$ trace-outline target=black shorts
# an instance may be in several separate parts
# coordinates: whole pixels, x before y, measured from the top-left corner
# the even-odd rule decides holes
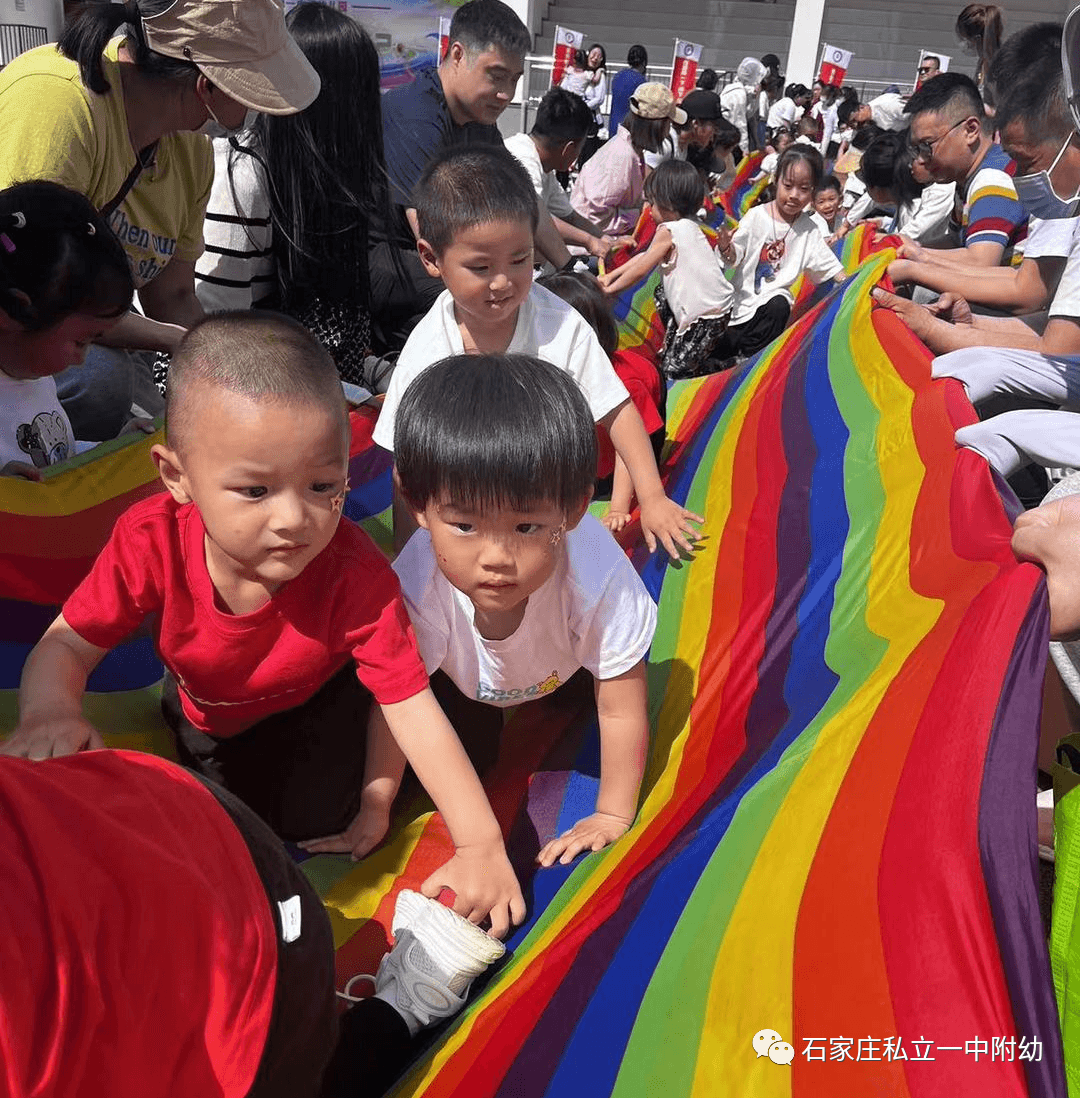
[[[174,741],[180,763],[202,777],[225,787],[256,813],[280,837],[293,842],[322,837],[344,831],[359,811],[364,769],[367,723],[372,697],[358,679],[350,662],[304,704],[270,715],[234,737],[218,738],[197,730],[182,713],[176,680],[166,672],[162,698],[163,715]]]

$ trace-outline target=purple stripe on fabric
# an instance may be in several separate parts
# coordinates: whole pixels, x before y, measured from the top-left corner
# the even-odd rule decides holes
[[[979,838],[982,867],[1017,1030],[1016,1037],[1038,1037],[1042,1044],[1042,1059],[1024,1061],[1030,1098],[1059,1098],[1066,1093],[1062,1045],[1048,952],[1043,935],[1038,903],[1036,838],[1034,805],[1037,738],[1049,630],[1045,582],[1034,595],[1013,649],[989,739],[980,793]]]

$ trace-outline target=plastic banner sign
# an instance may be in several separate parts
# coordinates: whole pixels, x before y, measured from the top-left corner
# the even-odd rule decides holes
[[[583,47],[584,33],[556,26],[552,74],[552,86],[558,86],[576,51]]]
[[[671,87],[676,102],[680,102],[695,86],[703,46],[676,38],[674,53]]]
[[[837,87],[842,85],[853,55],[851,51],[826,44],[823,47],[819,78],[823,85]]]
[[[438,54],[440,64],[445,59],[449,49],[450,43],[450,33],[451,17],[439,17],[439,47]]]

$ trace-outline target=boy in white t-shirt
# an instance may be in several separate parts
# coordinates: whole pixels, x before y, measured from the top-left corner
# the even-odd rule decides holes
[[[595,422],[604,426],[627,468],[639,502],[642,533],[651,552],[658,539],[673,558],[690,551],[697,534],[690,522],[704,521],[670,500],[665,494],[649,438],[639,414],[587,322],[564,301],[532,282],[533,236],[538,217],[537,200],[526,171],[507,150],[490,146],[457,146],[434,158],[421,177],[414,200],[419,230],[418,250],[427,271],[442,278],[447,287],[411,334],[398,359],[373,437],[376,444],[393,451],[395,413],[406,389],[423,370],[450,354],[524,353],[545,359],[571,374],[583,390]],[[396,548],[401,546],[415,527],[395,488],[394,528]]]
[[[619,838],[633,823],[649,740],[645,659],[656,624],[656,605],[619,545],[587,509],[596,468],[596,438],[593,419],[580,388],[555,365],[527,355],[454,355],[425,370],[403,397],[395,425],[395,452],[402,493],[420,526],[394,564],[428,673],[441,669],[465,696],[502,708],[552,692],[584,666],[596,679],[602,764],[595,812],[544,845],[537,857],[541,864],[568,863],[580,852],[600,849]]]

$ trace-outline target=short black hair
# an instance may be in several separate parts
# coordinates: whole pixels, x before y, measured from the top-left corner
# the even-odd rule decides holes
[[[501,145],[469,145],[446,148],[431,160],[418,181],[413,198],[421,238],[426,241],[437,255],[441,255],[459,233],[475,226],[492,222],[510,222],[527,221],[535,233],[539,215],[536,193],[525,169],[515,157]]]
[[[26,331],[39,332],[53,327],[76,313],[105,319],[121,316],[130,306],[135,288],[127,255],[106,222],[84,195],[49,180],[16,184],[0,192],[0,232],[4,235],[0,252],[0,309]]]
[[[1014,121],[1020,121],[1029,135],[1038,140],[1062,141],[1073,129],[1073,122],[1065,96],[1061,54],[1063,27],[1060,23],[1045,22],[1032,25],[1010,36],[1002,45],[990,65],[988,79],[993,88],[996,105],[995,124],[999,132]]]
[[[701,175],[688,161],[670,159],[661,162],[650,174],[644,183],[644,195],[650,203],[676,212],[683,218],[695,218],[704,200],[704,187]]]
[[[783,181],[785,176],[791,167],[800,162],[805,163],[810,171],[812,191],[816,191],[824,175],[824,162],[820,153],[815,147],[805,144],[792,144],[780,154],[776,167],[774,178],[778,182]]]
[[[597,456],[595,425],[583,393],[571,374],[547,361],[519,354],[452,355],[423,371],[406,390],[395,416],[394,447],[396,469],[404,498],[418,511],[445,498],[464,509],[486,511],[507,507],[521,511],[546,502],[572,512],[588,498],[595,479]]]
[[[874,123],[867,123],[856,131],[851,140],[851,147],[860,151],[865,151],[874,140],[886,131]]]
[[[778,56],[772,53],[767,53],[760,58],[761,62],[766,68],[778,73],[780,64]]]
[[[940,69],[940,58],[938,55],[928,54],[924,54],[920,62],[923,63],[934,62]]]
[[[957,117],[953,120],[958,121],[963,117],[975,116],[984,124],[986,116],[982,98],[976,85],[970,77],[961,73],[945,72],[927,82],[911,96],[903,110],[912,118],[926,112],[946,112]]]
[[[714,121],[715,131],[715,146],[721,148],[730,150],[738,146],[741,139],[739,131],[732,123],[725,118],[721,118]]]
[[[558,146],[583,140],[587,135],[594,122],[593,114],[582,97],[557,86],[548,90],[540,102],[531,134],[550,145]]]
[[[851,97],[845,97],[837,106],[837,120],[841,126],[847,126],[851,116],[861,105],[857,98]]]
[[[696,87],[708,91],[714,91],[719,81],[718,73],[713,68],[703,68],[699,74],[696,83]]]
[[[586,272],[557,272],[538,278],[537,284],[550,291],[573,307],[588,323],[596,335],[602,349],[609,358],[613,357],[618,348],[618,329],[610,296],[604,292],[595,276]]]
[[[514,11],[501,0],[469,0],[453,14],[449,31],[449,42],[459,42],[469,54],[474,55],[494,47],[509,57],[522,57],[530,51],[532,40],[529,30]]]
[[[827,174],[822,179],[815,191],[815,195],[830,190],[838,193],[842,193],[842,186],[836,176],[832,174]]]
[[[877,136],[864,151],[858,174],[866,186],[892,190],[894,183],[894,165],[906,144],[906,138],[895,132],[887,131]]]
[[[166,428],[169,445],[180,452],[188,446],[198,420],[198,402],[195,395],[201,390],[221,389],[252,401],[291,405],[318,404],[339,420],[345,439],[349,433],[348,411],[336,366],[329,353],[312,333],[292,317],[270,311],[238,310],[207,315],[189,328],[172,357],[167,381]]]
[[[638,44],[634,44],[629,48],[627,56],[627,65],[632,68],[646,68],[648,64],[648,55],[645,46]]]

